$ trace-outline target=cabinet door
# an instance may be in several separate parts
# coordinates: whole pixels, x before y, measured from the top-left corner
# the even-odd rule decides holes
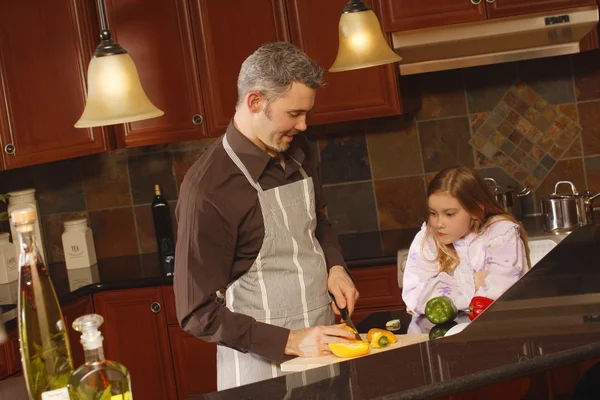
[[[568,8],[595,4],[595,0],[495,0],[487,4],[488,17],[492,18],[518,15],[541,12],[547,11],[564,9]]]
[[[478,2],[474,0],[432,0],[428,1],[416,0],[382,0],[382,20],[383,30],[387,32],[415,29],[475,21],[485,19],[486,15],[485,5],[486,1],[482,0],[477,4],[472,4]]]
[[[163,400],[175,398],[175,389],[171,358],[168,342],[168,334],[160,286],[147,288],[101,292],[94,295],[94,300],[96,312],[104,317],[105,322],[102,328],[106,358],[122,363],[130,371],[135,397],[146,400]]]
[[[77,368],[85,362],[85,358],[83,348],[80,342],[81,334],[73,329],[72,324],[75,319],[83,315],[94,313],[91,297],[89,296],[85,296],[63,306],[62,307],[62,311],[65,322],[65,328],[68,333],[74,369]]]
[[[190,335],[177,326],[169,326],[169,335],[178,394],[178,399],[184,399],[190,396],[213,392],[217,390],[216,351],[216,344],[206,342]]]
[[[214,137],[223,134],[234,114],[237,100],[237,79],[242,62],[259,47],[265,43],[277,41],[288,41],[287,25],[282,0],[191,0],[196,49],[207,114],[209,135]]]
[[[6,353],[9,369],[9,375],[13,375],[22,371],[22,367],[19,336],[18,330],[16,328],[9,332],[8,337],[9,335],[8,341],[4,345]]]
[[[394,264],[389,266],[357,268],[350,270],[353,279],[360,296],[356,306],[357,309],[383,309],[393,307],[398,308],[403,304],[401,296],[401,290],[398,285],[397,276],[397,270]]]
[[[314,107],[309,117],[309,124],[321,124],[401,114],[402,110],[400,104],[397,79],[398,71],[396,64],[382,66],[335,73],[326,73],[325,78],[327,86],[318,90]],[[347,0],[287,0],[288,13],[293,43],[305,51],[309,56],[317,61],[323,68],[328,69],[333,63],[336,57],[338,48],[338,23]]]
[[[130,147],[197,139],[205,135],[204,123],[199,122],[204,116],[198,71],[194,56],[188,2],[184,0],[160,1],[134,0],[106,0],[106,4],[109,26],[117,42],[128,51],[136,65],[144,89],[152,103],[165,113],[160,117],[116,126],[117,140],[120,146]]]
[[[11,345],[9,337],[6,342],[0,345],[0,380],[5,378],[10,375],[11,365],[11,358],[10,360],[11,351],[10,347]]]
[[[78,129],[73,126],[84,110],[87,67],[95,46],[91,42],[98,34],[93,3],[80,0],[56,0],[39,2],[19,1],[2,2],[0,13],[0,136],[5,169],[42,163],[102,152],[108,149],[109,145],[105,131],[99,128],[89,129]]]

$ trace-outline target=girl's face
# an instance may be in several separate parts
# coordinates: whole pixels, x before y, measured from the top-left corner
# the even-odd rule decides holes
[[[470,233],[470,225],[473,218],[460,204],[457,199],[446,192],[432,194],[428,199],[429,213],[429,224],[438,238],[440,243],[447,245],[456,241]]]

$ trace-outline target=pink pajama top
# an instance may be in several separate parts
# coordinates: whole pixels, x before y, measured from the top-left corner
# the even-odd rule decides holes
[[[429,299],[439,296],[449,296],[459,310],[467,311],[471,299],[475,296],[484,296],[495,300],[522,276],[528,269],[525,247],[520,235],[519,226],[513,222],[501,219],[488,226],[486,230],[480,233],[471,233],[453,243],[460,261],[453,273],[439,272],[439,263],[426,260],[433,260],[437,255],[433,238],[425,238],[426,227],[425,223],[415,237],[410,247],[403,278],[403,292],[402,296],[408,311],[417,314],[424,314],[425,305]],[[485,283],[475,292],[473,273],[484,270],[488,272]]]

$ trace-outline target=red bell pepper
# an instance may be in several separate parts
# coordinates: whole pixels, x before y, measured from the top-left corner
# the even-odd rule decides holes
[[[480,296],[476,296],[472,298],[472,299],[469,305],[469,319],[474,320],[478,316],[494,302],[494,300],[486,297]]]

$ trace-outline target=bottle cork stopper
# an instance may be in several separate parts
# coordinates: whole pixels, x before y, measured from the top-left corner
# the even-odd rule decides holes
[[[28,207],[20,208],[15,210],[11,212],[11,217],[13,224],[20,224],[35,221],[36,219],[35,209]]]

